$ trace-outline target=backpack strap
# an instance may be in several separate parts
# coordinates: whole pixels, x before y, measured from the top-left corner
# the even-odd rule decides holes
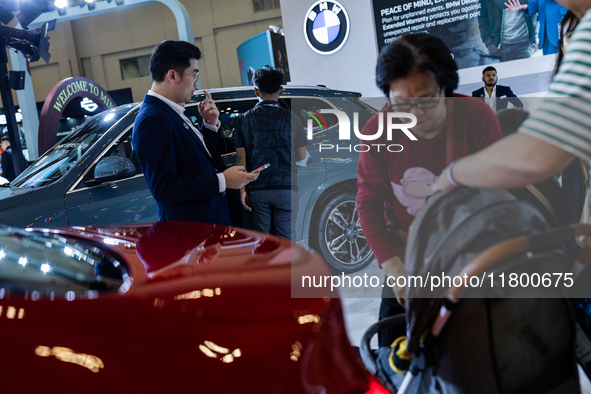
[[[557,214],[552,204],[551,203],[537,187],[533,185],[528,185],[524,187],[539,201],[539,202],[543,204],[543,205],[552,216],[552,217],[557,218]]]

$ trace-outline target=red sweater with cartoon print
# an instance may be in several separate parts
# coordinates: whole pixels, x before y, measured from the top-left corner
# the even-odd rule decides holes
[[[486,104],[480,100],[463,96],[455,96],[446,100],[447,111],[445,128],[433,139],[425,140],[417,136],[418,141],[412,141],[400,130],[393,130],[392,140],[388,142],[385,130],[378,140],[361,142],[368,145],[375,144],[399,144],[404,148],[399,152],[388,152],[382,145],[379,152],[373,145],[370,151],[359,153],[357,191],[357,207],[363,232],[380,265],[384,261],[397,255],[395,245],[403,245],[407,241],[396,234],[396,230],[406,232],[419,209],[425,204],[428,189],[447,165],[446,141],[449,129],[452,135],[453,159],[457,159],[480,150],[502,137],[498,119]],[[387,123],[385,118],[389,108],[385,107],[371,118],[363,128],[362,135],[374,135],[379,125],[378,116],[383,116],[383,125]]]

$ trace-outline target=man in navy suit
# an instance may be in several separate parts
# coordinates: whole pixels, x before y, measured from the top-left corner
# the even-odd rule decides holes
[[[153,83],[142,104],[135,121],[132,142],[148,186],[158,205],[160,221],[178,220],[232,225],[225,189],[239,189],[257,178],[258,174],[249,174],[243,166],[234,166],[227,169],[220,155],[203,134],[205,128],[217,132],[220,126],[219,111],[208,91],[205,98],[197,107],[205,123],[198,130],[184,114],[184,104],[191,99],[199,78],[198,61],[202,54],[195,45],[182,41],[166,40],[157,45],[152,52],[149,68]]]
[[[472,97],[482,97],[495,113],[508,107],[508,102],[512,103],[514,107],[523,108],[523,102],[512,92],[511,88],[507,86],[497,85],[498,77],[496,69],[492,66],[488,66],[483,71],[483,75],[482,80],[485,84],[485,86],[472,92]]]

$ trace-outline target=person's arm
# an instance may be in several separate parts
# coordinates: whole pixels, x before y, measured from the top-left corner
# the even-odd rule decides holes
[[[507,87],[507,92],[506,96],[507,96],[509,101],[516,107],[518,108],[522,108],[524,107],[523,103],[512,91],[510,87]]]
[[[500,140],[479,152],[459,160],[449,169],[444,170],[433,187],[433,191],[449,189],[456,187],[452,182],[462,186],[489,188],[517,188],[543,181],[563,169],[574,159],[574,155],[556,146],[525,133],[518,132]]]
[[[539,0],[532,0],[525,4],[524,3],[525,7],[524,12],[527,17],[530,17],[538,13],[539,9]]]
[[[252,211],[252,207],[250,205],[249,195],[244,186],[240,188],[240,197],[241,203],[244,209],[248,211]],[[246,167],[246,154],[244,148],[236,148],[236,165]]]
[[[515,106],[513,107],[519,108],[523,108],[524,106],[523,102],[518,98],[516,97],[517,96],[513,97],[512,96],[507,99]]]
[[[236,129],[236,139],[235,137],[236,145],[236,165],[246,168],[246,151],[244,147],[244,138],[243,133],[241,127],[241,118],[239,118],[237,122]],[[248,192],[246,191],[245,186],[240,188],[240,200],[242,205],[244,209],[248,211],[252,211],[250,204]]]
[[[218,143],[222,134],[220,131],[222,124],[219,118],[219,111],[215,103],[211,98],[209,92],[205,91],[206,95],[206,99],[198,104],[198,109],[203,121],[200,125],[194,124],[199,130],[203,136],[205,138],[215,147]]]
[[[238,147],[240,148],[236,148],[236,165],[242,166],[246,167],[246,153],[244,148],[242,147]]]
[[[200,130],[202,133],[210,131],[210,134],[214,134],[217,135],[221,127],[221,122],[218,118],[214,124],[210,124],[204,121],[201,126]]]
[[[295,154],[295,161],[300,161],[305,159],[306,157],[306,147],[304,146],[297,148]]]
[[[504,4],[508,10],[515,11],[519,11],[523,10],[528,17],[534,15],[538,10],[538,5],[537,0],[533,0],[526,4],[522,4],[519,0],[508,0]]]
[[[221,123],[219,119],[219,111],[211,95],[208,91],[204,90],[206,98],[198,104],[198,109],[201,116],[204,122],[204,126],[212,130],[217,131],[220,127]]]
[[[395,278],[406,274],[404,264],[392,244],[392,235],[388,230],[384,216],[384,204],[387,198],[392,197],[392,191],[387,189],[391,187],[388,178],[387,161],[385,157],[387,153],[376,154],[370,151],[360,153],[358,165],[357,202],[357,208],[363,233],[373,252],[379,264],[386,276]],[[399,303],[404,306],[403,289],[393,285],[392,289]],[[389,285],[397,283],[394,279]]]
[[[479,28],[481,38],[484,44],[489,50],[493,52],[499,48],[495,44],[493,37],[494,33],[491,28],[491,19],[493,16],[489,14],[489,6],[494,7],[497,5],[489,5],[487,0],[480,0],[480,12],[478,16]]]
[[[383,262],[398,255],[392,243],[392,236],[389,232],[384,216],[385,202],[394,198],[390,182],[388,178],[388,152],[372,150],[359,153],[357,189],[357,209],[364,236],[367,240],[380,266]],[[374,134],[377,124],[377,117],[373,117],[363,129],[362,134]]]
[[[301,121],[299,117],[293,113],[290,115],[292,116],[291,120],[292,134],[295,129],[295,138],[293,143],[295,147],[295,161],[297,162],[306,159],[307,156],[306,147],[308,145],[308,141]]]
[[[397,277],[406,275],[405,265],[399,256],[394,256],[384,261],[381,265],[382,268],[387,277],[397,278]],[[397,284],[401,282],[394,280],[390,283],[384,285],[391,285],[394,292],[397,300],[400,305],[405,306],[404,291],[404,287],[398,287]]]

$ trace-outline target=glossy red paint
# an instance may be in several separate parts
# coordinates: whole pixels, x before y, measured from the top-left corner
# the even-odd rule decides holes
[[[2,392],[11,393],[287,393],[384,393],[377,382],[370,378],[348,342],[339,299],[319,289],[309,298],[291,298],[292,271],[309,275],[330,275],[323,261],[318,257],[282,239],[241,229],[191,223],[160,222],[150,226],[52,229],[56,235],[96,245],[127,268],[131,280],[128,286],[110,291],[77,293],[70,302],[62,296],[33,296],[5,289],[0,265],[0,369]]]

